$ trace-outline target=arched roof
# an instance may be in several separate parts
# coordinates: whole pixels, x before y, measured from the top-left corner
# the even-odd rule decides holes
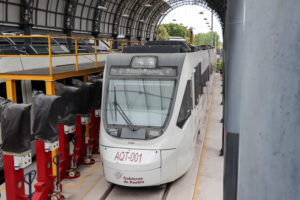
[[[216,14],[220,17],[220,21],[224,22],[225,9],[224,4],[224,0],[0,0],[0,31],[4,31],[15,30],[24,31],[25,27],[29,27],[32,33],[39,33],[45,31],[49,33],[50,30],[54,34],[67,34],[78,35],[76,34],[93,35],[99,37],[116,37],[119,35],[123,35],[129,38],[148,39],[152,37],[154,32],[155,27],[161,18],[169,11],[179,6],[191,4],[200,4],[208,7],[214,10]]]

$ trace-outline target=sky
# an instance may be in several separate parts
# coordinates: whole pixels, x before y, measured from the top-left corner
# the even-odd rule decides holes
[[[183,23],[183,26],[188,26],[188,28],[193,27],[194,29],[194,34],[201,33],[206,33],[211,31],[207,24],[205,23],[208,22],[211,26],[211,12],[208,10],[202,7],[194,5],[188,5],[180,7],[179,7],[170,12],[164,19],[162,22],[162,24],[174,23],[179,24]],[[223,40],[222,35],[222,29],[220,24],[217,18],[214,16],[213,22],[214,26],[213,30],[217,32],[218,33],[220,37],[220,41],[222,41]],[[201,12],[205,13],[200,15],[199,12]],[[208,18],[205,21],[204,18]],[[172,21],[175,19],[177,21]]]

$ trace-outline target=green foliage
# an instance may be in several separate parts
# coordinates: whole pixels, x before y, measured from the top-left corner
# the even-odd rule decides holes
[[[194,36],[194,44],[195,46],[206,45],[211,45],[211,32],[207,32],[209,33],[199,33]],[[219,40],[220,37],[219,36],[217,32],[214,32],[213,34],[214,38],[214,42],[216,39],[216,44],[217,48],[219,48],[221,44]]]
[[[219,58],[216,63],[216,68],[217,70],[221,70],[223,68],[223,64],[221,60]]]
[[[190,40],[189,33],[188,29],[184,26],[178,24],[170,23],[168,24],[163,24],[158,27],[157,34],[157,39],[160,40],[168,40],[169,38],[169,36],[174,36],[181,37],[187,40],[186,41],[188,44]],[[194,35],[194,46],[207,45],[211,45],[211,32],[207,32],[209,33],[199,33]],[[220,48],[221,44],[221,43],[219,40],[220,37],[217,32],[214,32],[214,40],[216,40],[216,44],[215,42],[217,48]],[[165,35],[169,34],[168,35],[168,36]]]
[[[157,40],[161,41],[164,40],[169,40],[169,35],[166,29],[163,25],[160,25],[157,30]]]
[[[187,28],[181,25],[176,24],[172,23],[168,23],[170,24],[163,24],[160,26],[164,26],[167,31],[170,37],[171,36],[176,36],[184,38],[189,37],[189,34]]]

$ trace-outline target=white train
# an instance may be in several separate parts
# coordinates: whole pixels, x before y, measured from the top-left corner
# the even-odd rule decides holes
[[[175,42],[151,42],[145,46],[137,47],[130,47],[125,50],[125,55],[108,55],[104,75],[102,102],[102,112],[100,144],[100,148],[103,164],[104,175],[106,179],[114,184],[135,187],[161,185],[175,180],[187,172],[193,161],[195,143],[200,127],[200,123],[207,113],[203,111],[209,101],[208,99],[211,93],[213,76],[215,68],[216,58],[215,49],[205,49],[195,48],[191,49],[183,43]]]

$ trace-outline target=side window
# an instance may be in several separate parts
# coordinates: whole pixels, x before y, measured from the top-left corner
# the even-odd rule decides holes
[[[199,103],[199,101],[201,93],[201,84],[200,80],[201,76],[201,63],[199,63],[199,65],[195,68],[194,77],[194,89],[195,97],[194,95],[195,101],[195,105],[198,105]]]
[[[185,123],[190,116],[191,114],[193,104],[192,106],[191,86],[191,81],[190,79],[187,83],[183,98],[180,110],[177,121],[177,126],[181,128],[182,128]]]

